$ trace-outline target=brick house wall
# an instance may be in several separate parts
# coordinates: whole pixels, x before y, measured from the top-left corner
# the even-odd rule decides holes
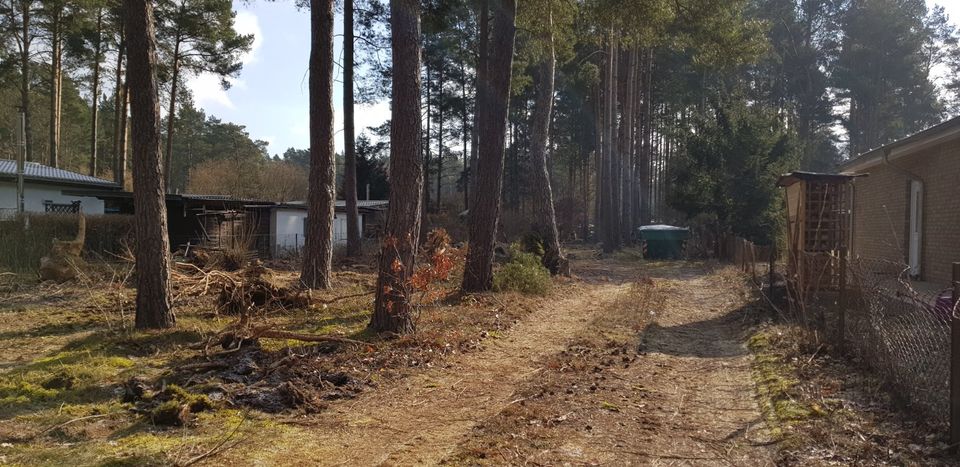
[[[921,178],[924,184],[921,250],[921,280],[947,285],[951,282],[951,264],[960,260],[960,141],[953,140],[894,159],[892,164]],[[861,170],[870,176],[855,179],[852,243],[853,254],[868,258],[877,258],[903,262],[907,262],[909,235],[909,221],[910,177],[883,163]]]

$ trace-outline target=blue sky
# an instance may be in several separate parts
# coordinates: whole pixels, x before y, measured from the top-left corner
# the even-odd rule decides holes
[[[292,0],[273,2],[254,0],[249,2],[234,2],[237,15],[235,28],[243,34],[254,34],[256,38],[251,53],[244,57],[244,68],[229,90],[222,90],[215,76],[194,76],[189,81],[196,103],[210,115],[214,115],[223,120],[245,125],[252,138],[268,141],[270,154],[281,154],[289,147],[308,148],[308,113],[307,68],[309,53],[309,12],[297,10]],[[384,102],[371,106],[357,106],[355,119],[358,130],[383,123],[389,116],[389,105]],[[335,78],[335,128],[337,132],[336,146],[338,151],[342,148],[342,114],[340,72],[338,68]],[[341,25],[342,18],[338,15],[336,20],[335,55],[339,61],[342,46]]]
[[[196,102],[210,115],[215,115],[223,120],[245,125],[253,138],[268,141],[270,154],[280,154],[289,147],[308,148],[308,118],[307,67],[309,52],[309,13],[295,8],[293,0],[270,2],[262,0],[234,1],[237,12],[236,28],[240,33],[256,35],[253,51],[244,58],[244,69],[228,91],[221,90],[214,76],[197,76],[190,79],[189,86],[193,90]],[[379,125],[389,117],[389,104],[384,102],[371,106],[356,106],[356,124],[358,131],[369,126]],[[337,132],[336,145],[338,152],[342,147],[342,114],[340,73],[335,84],[335,128]],[[945,6],[952,22],[956,25],[960,16],[960,0],[940,0],[929,4],[937,3]],[[339,59],[342,46],[340,15],[336,19],[335,56]]]

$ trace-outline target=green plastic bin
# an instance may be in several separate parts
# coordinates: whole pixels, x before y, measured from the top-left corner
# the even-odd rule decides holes
[[[639,228],[640,236],[644,246],[644,257],[648,259],[681,259],[683,256],[685,241],[689,239],[690,235],[689,229],[681,227],[666,225],[647,225]]]

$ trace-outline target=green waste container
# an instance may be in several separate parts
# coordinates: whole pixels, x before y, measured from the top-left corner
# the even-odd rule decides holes
[[[686,241],[690,235],[689,229],[681,227],[666,225],[647,225],[639,228],[640,236],[643,243],[644,251],[644,258],[651,259],[680,259],[683,257],[684,247]]]

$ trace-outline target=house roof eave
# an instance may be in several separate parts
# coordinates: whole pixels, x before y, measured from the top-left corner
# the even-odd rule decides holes
[[[887,160],[894,160],[915,154],[923,149],[955,139],[960,137],[960,117],[956,117],[949,120],[883,146],[864,152],[857,157],[840,164],[838,168],[841,173],[857,173],[884,163],[884,154],[889,153]]]

